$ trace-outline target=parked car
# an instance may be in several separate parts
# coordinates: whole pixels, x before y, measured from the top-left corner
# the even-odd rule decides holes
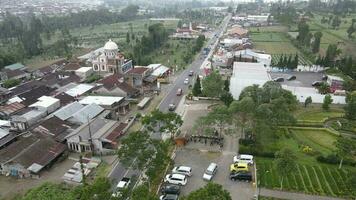
[[[249,170],[248,165],[247,163],[233,163],[235,164],[231,164],[230,167],[230,171],[232,172],[247,171]]]
[[[180,186],[171,184],[163,186],[161,188],[161,193],[164,194],[175,194],[179,195],[180,193]]]
[[[122,195],[122,191],[127,188],[128,188],[131,182],[131,179],[128,177],[123,177],[119,182],[117,185],[115,190],[113,194],[111,195],[114,197],[120,197]]]
[[[312,84],[312,86],[317,87],[322,85],[323,83],[323,81],[314,81]]]
[[[189,83],[189,78],[187,78],[184,80],[184,84],[188,85]]]
[[[160,200],[179,200],[179,196],[175,194],[164,194],[166,195],[162,195],[160,196]]]
[[[194,71],[190,70],[189,72],[189,76],[193,76],[194,75]]]
[[[187,166],[177,166],[172,169],[172,173],[181,174],[188,176],[191,176],[192,174],[192,168]]]
[[[287,80],[289,81],[296,80],[296,76],[294,75],[292,75],[288,77]]]
[[[327,75],[323,75],[322,78],[323,81],[325,81],[329,78],[328,77]]]
[[[273,81],[276,82],[284,82],[284,78],[280,77],[276,77],[278,78],[274,78]]]
[[[238,181],[236,180],[243,181],[252,181],[252,173],[248,171],[240,171],[238,172],[234,172],[230,174],[230,179],[234,181]]]
[[[213,176],[216,174],[217,170],[217,164],[215,163],[210,163],[210,164],[203,175],[203,179],[208,181],[212,180]]]
[[[185,175],[179,174],[169,174],[165,176],[164,182],[166,182],[171,184],[182,185],[186,185],[187,181],[187,177]]]
[[[181,96],[183,92],[181,88],[180,87],[177,91],[176,95],[179,96]]]
[[[176,109],[176,105],[174,103],[170,103],[172,104],[169,104],[169,106],[168,110],[170,111],[174,111]]]
[[[233,157],[233,162],[236,163],[246,163],[250,165],[253,165],[254,161],[253,163],[253,156],[251,155],[245,154],[241,154]]]

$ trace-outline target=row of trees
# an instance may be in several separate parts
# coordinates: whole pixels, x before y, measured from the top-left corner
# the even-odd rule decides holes
[[[330,1],[314,0],[310,0],[308,6],[309,9],[315,11],[327,12],[331,12],[336,15],[345,15],[356,11],[356,4],[354,1],[350,0],[346,0]]]
[[[301,46],[305,46],[307,48],[311,48],[311,50],[313,53],[317,53],[319,52],[321,39],[323,35],[320,31],[319,31],[315,33],[314,34],[310,32],[309,27],[309,26],[305,21],[301,21],[298,25],[298,33],[297,40]]]
[[[296,69],[298,65],[299,59],[299,57],[297,53],[294,57],[294,59],[290,53],[289,57],[288,55],[281,55],[277,63],[272,63],[272,65],[284,70],[285,69]]]

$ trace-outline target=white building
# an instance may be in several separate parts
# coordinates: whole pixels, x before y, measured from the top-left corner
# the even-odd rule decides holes
[[[82,67],[78,69],[75,72],[75,74],[81,78],[81,79],[85,79],[90,76],[93,72],[93,71],[92,67]]]
[[[232,76],[230,80],[230,91],[234,99],[238,100],[240,95],[244,88],[251,86],[255,84],[261,86],[268,81],[272,80],[270,76],[267,72],[267,70],[262,63],[256,63],[238,62],[234,62],[233,67],[233,72]]]
[[[119,49],[117,44],[111,40],[109,40],[104,46],[102,50],[100,51],[93,51],[97,53],[98,54],[91,54],[90,59],[87,60],[92,63],[92,67],[94,72],[106,74],[104,73],[121,73],[123,74],[132,69],[132,60],[128,60],[124,58],[123,54],[119,53]]]
[[[39,100],[35,103],[31,105],[29,105],[29,107],[33,107],[39,109],[39,110],[43,110],[48,114],[53,112],[59,108],[60,106],[60,100],[49,96],[43,96],[37,99]]]
[[[271,63],[272,59],[271,55],[267,54],[258,53],[253,51],[250,49],[246,49],[244,50],[236,51],[235,53],[235,57],[238,59],[240,57],[244,59],[256,60],[258,63],[262,63],[265,67],[270,68]]]
[[[78,97],[89,91],[94,88],[94,86],[89,84],[79,84],[65,92],[67,94],[73,97]]]

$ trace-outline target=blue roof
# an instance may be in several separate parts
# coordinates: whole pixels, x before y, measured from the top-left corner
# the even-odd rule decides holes
[[[12,64],[4,67],[6,68],[4,69],[14,70],[19,69],[23,69],[27,67],[20,63],[14,63],[16,64]]]

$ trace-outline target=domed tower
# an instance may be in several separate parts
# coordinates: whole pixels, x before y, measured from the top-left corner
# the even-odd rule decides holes
[[[117,44],[110,39],[104,46],[104,53],[107,58],[111,59],[115,58],[115,57],[119,51],[118,46]]]

